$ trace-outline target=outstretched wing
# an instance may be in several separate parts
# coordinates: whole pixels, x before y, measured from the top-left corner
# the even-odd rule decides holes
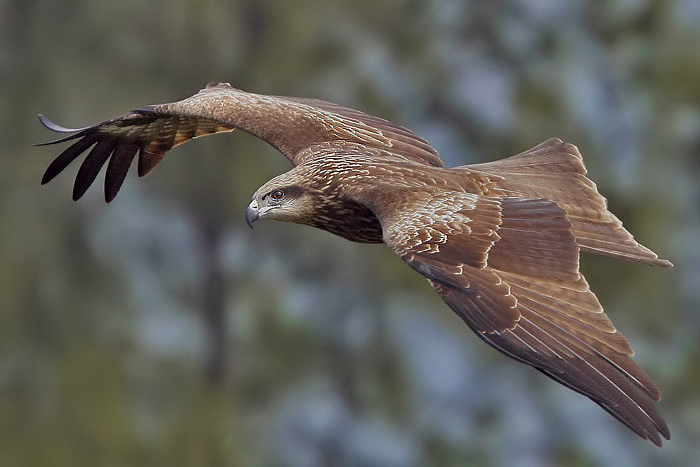
[[[411,207],[379,213],[378,217],[384,230],[385,242],[414,269],[424,275],[443,299],[469,326],[480,338],[508,356],[532,366],[561,383],[590,398],[642,437],[660,445],[662,437],[669,438],[668,428],[652,401],[659,400],[659,392],[651,380],[631,359],[633,352],[625,338],[612,325],[578,268],[579,249],[564,210],[552,201],[538,199],[485,197],[458,193],[433,198],[420,193],[408,202]]]
[[[93,182],[101,168],[109,159],[105,184],[105,199],[110,202],[119,190],[135,155],[139,152],[138,171],[140,176],[146,175],[157,165],[168,150],[199,136],[241,129],[266,141],[279,150],[295,165],[305,160],[328,153],[327,149],[338,143],[355,144],[357,148],[377,148],[412,161],[439,167],[443,165],[436,150],[409,130],[382,119],[320,100],[259,95],[240,91],[225,83],[209,86],[189,98],[173,103],[147,106],[86,128],[70,129],[62,127],[40,115],[41,123],[52,131],[74,134],[43,144],[54,144],[73,140],[77,140],[54,160],[44,174],[42,185],[51,180],[82,153],[92,148],[78,170],[72,198],[79,199]]]

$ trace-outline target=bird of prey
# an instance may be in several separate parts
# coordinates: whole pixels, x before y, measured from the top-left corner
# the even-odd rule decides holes
[[[138,154],[138,175],[147,175],[169,150],[196,137],[239,129],[265,140],[288,158],[295,167],[263,184],[254,194],[245,214],[249,224],[263,218],[311,225],[356,242],[385,243],[413,269],[427,278],[430,285],[481,339],[508,356],[533,367],[562,384],[590,398],[633,431],[658,446],[671,435],[654,402],[660,400],[659,391],[648,375],[632,361],[633,352],[627,340],[613,325],[579,269],[579,252],[583,251],[667,268],[673,265],[637,242],[610,211],[593,182],[587,178],[581,154],[574,145],[552,138],[524,152],[495,162],[445,168],[435,148],[410,130],[374,116],[320,100],[247,93],[225,83],[211,84],[191,97],[172,103],[147,106],[80,130],[64,128],[39,115],[41,121],[49,130],[72,134],[45,144],[75,141],[50,164],[41,181],[45,185],[83,152],[91,149],[78,170],[73,192],[75,201],[83,195],[106,162],[105,195],[107,203],[117,195],[134,157]]]

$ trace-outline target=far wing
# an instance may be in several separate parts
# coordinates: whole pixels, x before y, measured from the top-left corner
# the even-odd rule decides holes
[[[74,134],[43,144],[54,144],[73,140],[77,140],[54,160],[45,173],[41,184],[47,183],[82,153],[92,148],[79,169],[72,198],[79,199],[93,182],[103,165],[109,160],[106,174],[105,199],[110,202],[118,192],[135,155],[139,153],[139,176],[146,175],[158,164],[167,151],[196,137],[240,129],[263,139],[279,150],[295,165],[307,159],[327,153],[326,149],[340,142],[354,144],[358,148],[376,148],[415,162],[436,166],[443,166],[437,151],[409,130],[382,119],[320,100],[259,95],[238,90],[225,83],[208,86],[195,95],[174,103],[147,106],[86,128],[70,129],[62,127],[40,115],[41,124],[54,131]]]
[[[508,356],[534,367],[557,381],[590,398],[642,437],[660,445],[662,437],[669,438],[669,431],[653,402],[659,399],[659,392],[651,380],[631,359],[633,352],[625,338],[615,329],[578,269],[579,250],[564,211],[553,202],[541,199],[489,198],[466,194],[456,194],[448,199],[428,199],[424,205],[416,204],[410,210],[414,215],[385,212],[378,216],[385,233],[385,241],[414,269],[424,275],[442,298],[470,327],[480,338]]]

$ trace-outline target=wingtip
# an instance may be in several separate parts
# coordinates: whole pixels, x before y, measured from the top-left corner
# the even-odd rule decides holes
[[[73,190],[72,195],[72,200],[77,202],[85,193],[86,192],[89,185],[83,184],[80,183],[79,179],[76,179]]]
[[[40,113],[37,115],[41,124],[48,129],[56,132],[63,133],[72,133],[83,130],[85,128],[68,128],[57,124],[44,115]]]
[[[105,188],[104,194],[104,198],[106,203],[111,203],[118,193],[120,189],[120,186],[115,189],[106,185]]]
[[[667,426],[659,427],[659,432],[652,433],[645,438],[650,441],[656,446],[660,448],[663,447],[664,440],[670,441],[671,437],[670,433],[667,428]]]
[[[44,114],[38,113],[37,116],[41,124],[45,127],[49,129],[51,129],[54,127],[58,127],[58,125],[57,125],[49,119]]]
[[[79,137],[86,128],[69,128],[59,125],[52,121],[43,114],[39,113],[37,115],[40,122],[44,127],[54,132],[61,133],[73,133],[67,136],[46,142],[32,144],[34,146],[42,146],[51,145],[68,141]]]
[[[666,259],[660,258],[655,256],[655,257],[650,259],[644,260],[640,260],[640,262],[644,262],[651,266],[661,267],[666,268],[670,268],[674,266],[674,264],[670,261]]]

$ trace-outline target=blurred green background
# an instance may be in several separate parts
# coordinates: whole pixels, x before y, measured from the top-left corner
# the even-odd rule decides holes
[[[344,466],[481,465],[512,466],[581,465],[695,465],[700,455],[700,5],[693,0],[569,0],[425,1],[125,0],[0,0],[0,466],[202,466],[235,465]],[[639,439],[593,403],[483,345],[435,295],[426,283],[382,245],[358,245],[306,227],[262,222],[251,232],[243,222],[246,202],[257,187],[290,165],[269,146],[243,133],[206,138],[177,149],[144,181],[131,174],[116,201],[106,206],[96,186],[77,204],[69,198],[77,163],[45,188],[38,184],[44,169],[61,149],[30,146],[53,137],[35,119],[39,111],[65,126],[84,126],[150,103],[168,102],[191,95],[210,81],[226,81],[251,92],[321,98],[376,114],[412,128],[436,146],[448,165],[482,162],[516,153],[554,135],[578,145],[600,190],[636,238],[676,264],[668,271],[586,255],[582,268],[614,322],[632,342],[638,363],[657,381],[673,437],[661,450]]]

